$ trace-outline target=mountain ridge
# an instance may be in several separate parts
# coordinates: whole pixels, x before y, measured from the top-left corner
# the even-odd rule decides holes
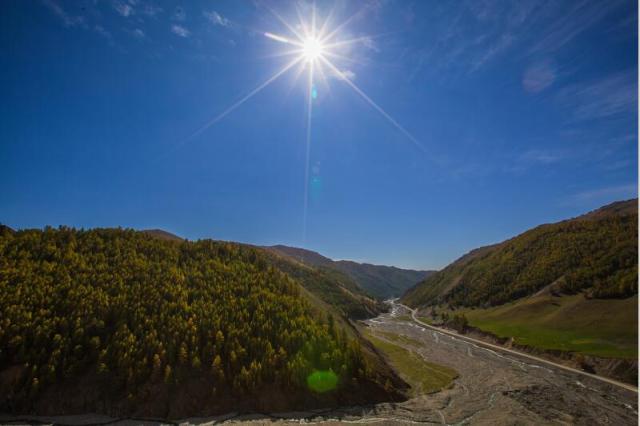
[[[386,299],[399,296],[406,290],[436,271],[424,271],[399,268],[394,266],[378,265],[367,263],[361,263],[349,260],[334,260],[311,250],[283,245],[267,246],[266,249],[294,259],[300,262],[322,268],[327,268],[339,271],[347,275],[368,293],[380,299]]]
[[[633,276],[637,277],[637,265],[630,260],[637,256],[637,215],[637,199],[615,202],[570,219],[536,226],[500,243],[474,249],[410,289],[400,299],[413,307],[444,302],[469,306],[477,306],[487,302],[493,306],[532,294],[559,280],[556,287],[568,293],[580,291],[595,286],[594,295],[604,295],[606,290],[615,285],[604,283],[601,287],[588,281],[591,273],[594,279],[601,281],[612,279],[611,274],[624,270],[629,273],[619,277],[629,289],[611,291],[629,296],[637,292],[637,285],[633,285]],[[599,264],[590,266],[591,257]],[[508,294],[499,294],[505,288]]]

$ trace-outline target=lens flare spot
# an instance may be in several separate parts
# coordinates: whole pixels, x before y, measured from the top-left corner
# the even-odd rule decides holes
[[[311,95],[312,99],[316,99],[318,95],[317,89],[315,85],[312,86]]]
[[[321,393],[327,392],[332,390],[336,388],[338,383],[338,378],[336,374],[331,370],[316,370],[307,377],[307,384],[310,389],[316,392]]]

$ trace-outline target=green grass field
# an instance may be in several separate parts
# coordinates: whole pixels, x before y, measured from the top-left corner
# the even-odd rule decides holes
[[[433,318],[429,317],[417,316],[417,319],[425,323],[430,325],[433,324]]]
[[[377,331],[377,335],[381,336],[393,342],[409,345],[416,347],[420,347],[421,343],[418,341],[407,336],[402,335],[388,332]]]
[[[412,320],[411,316],[407,315],[400,315],[402,316],[393,317],[394,320],[399,321],[412,321]]]
[[[516,343],[545,349],[556,349],[603,357],[637,359],[638,351],[637,296],[626,299],[595,299],[589,300],[580,295],[558,297],[542,295],[487,309],[473,309],[464,311],[471,325],[501,337],[513,337]]]
[[[377,337],[367,330],[365,334],[368,339],[389,358],[392,365],[404,380],[411,385],[411,389],[412,396],[437,392],[450,386],[452,382],[458,375],[456,371],[450,368],[440,365],[428,362],[419,356],[400,346]],[[389,333],[381,334],[386,338],[390,338],[396,341],[404,341],[405,343],[421,345],[420,343],[414,340],[404,336],[400,336]]]

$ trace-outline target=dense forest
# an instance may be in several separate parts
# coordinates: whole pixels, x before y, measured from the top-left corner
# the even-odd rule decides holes
[[[298,281],[304,287],[323,302],[329,305],[343,316],[352,319],[363,319],[373,317],[384,311],[383,303],[374,299],[347,275],[336,270],[319,266],[314,266],[301,263],[291,258],[269,250],[264,250],[267,259],[276,267]]]
[[[431,305],[446,303],[452,306],[496,306],[532,294],[551,284],[554,291],[565,294],[584,293],[587,298],[625,298],[637,294],[638,266],[638,232],[637,199],[624,202],[618,202],[577,218],[557,223],[540,226],[502,243],[473,251],[411,289],[401,299],[410,306]]]
[[[283,409],[330,401],[351,402],[366,399],[398,399],[397,380],[384,369],[375,365],[376,359],[330,314],[312,307],[295,278],[274,266],[263,252],[247,246],[206,240],[196,242],[163,240],[137,231],[116,229],[76,230],[68,228],[14,231],[3,226],[0,235],[0,410],[17,412],[96,411],[114,414],[133,413],[162,416],[209,414],[239,407],[249,409]],[[332,391],[322,395],[311,381],[315,372],[331,375],[336,385]]]

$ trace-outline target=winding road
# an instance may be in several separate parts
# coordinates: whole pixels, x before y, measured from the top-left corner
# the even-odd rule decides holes
[[[502,352],[531,360],[538,363],[545,364],[552,367],[566,370],[576,374],[581,375],[597,380],[627,389],[638,394],[638,388],[629,384],[593,374],[551,361],[549,360],[501,346],[492,344],[484,341],[461,335],[452,331],[430,325],[418,319],[416,316],[417,311],[405,305],[395,303],[399,306],[411,312],[411,316],[414,321],[427,328],[471,343]]]
[[[451,387],[436,393],[418,396],[397,404],[379,404],[366,407],[356,407],[318,412],[276,414],[269,418],[236,418],[228,420],[233,423],[268,425],[296,422],[329,425],[356,423],[393,425],[416,424],[479,425],[638,425],[638,389],[630,385],[594,375],[543,359],[464,336],[423,323],[410,308],[391,301],[391,311],[364,322],[373,334],[392,333],[407,337],[419,345],[402,343],[410,340],[400,339],[394,342],[419,355],[430,362],[448,366],[460,373]],[[410,315],[412,320],[403,319]]]

